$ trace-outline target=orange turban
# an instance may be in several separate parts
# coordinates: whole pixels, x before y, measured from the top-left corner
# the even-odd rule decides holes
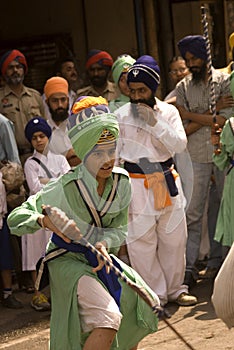
[[[58,76],[54,77],[53,77],[47,80],[45,85],[44,88],[44,92],[47,100],[52,94],[59,93],[64,93],[67,97],[68,95],[68,84],[67,80],[61,77],[56,77]]]

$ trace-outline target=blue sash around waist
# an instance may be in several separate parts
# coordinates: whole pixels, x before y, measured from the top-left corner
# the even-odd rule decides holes
[[[67,243],[55,233],[53,233],[51,238],[52,242],[58,246],[59,247],[75,253],[80,253],[84,254],[89,263],[92,267],[96,267],[98,264],[97,258],[96,258],[95,254],[91,252],[88,248],[78,243]],[[118,282],[118,278],[116,274],[111,270],[109,274],[106,273],[106,267],[104,266],[101,270],[97,272],[98,277],[104,284],[108,290],[110,294],[115,300],[118,306],[120,307],[121,287],[120,283]],[[112,262],[115,266],[117,268],[122,272],[123,271],[121,267],[118,262],[113,259],[112,258]]]

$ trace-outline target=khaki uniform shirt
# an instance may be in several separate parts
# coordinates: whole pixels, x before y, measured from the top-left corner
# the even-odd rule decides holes
[[[23,86],[23,90],[20,96],[16,95],[9,87],[10,86],[6,85],[0,89],[0,112],[6,117],[13,122],[14,126],[15,134],[16,141],[20,155],[26,155],[27,153],[31,154],[31,145],[26,139],[24,134],[24,130],[26,125],[29,120],[36,116],[40,116],[45,117],[43,102],[40,93],[34,89]]]
[[[107,100],[109,102],[112,100],[116,99],[119,95],[120,94],[115,84],[109,81],[108,81],[105,89],[102,93],[101,96]],[[99,97],[100,95],[94,88],[93,86],[89,85],[77,91],[77,97],[84,96],[92,96]]]

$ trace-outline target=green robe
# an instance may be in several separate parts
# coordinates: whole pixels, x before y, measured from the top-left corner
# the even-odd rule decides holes
[[[88,335],[81,333],[77,299],[77,285],[79,278],[83,275],[89,275],[101,282],[91,268],[83,254],[69,252],[49,262],[50,282],[52,303],[50,345],[50,350],[81,350]],[[20,236],[26,233],[33,233],[39,229],[37,219],[42,210],[40,204],[47,204],[60,208],[71,218],[75,220],[82,233],[87,232],[91,218],[89,213],[74,182],[77,178],[82,178],[88,186],[91,195],[98,209],[101,209],[111,190],[113,182],[112,177],[108,178],[104,192],[101,199],[97,193],[97,182],[83,165],[78,165],[73,173],[69,173],[47,184],[42,191],[31,197],[21,206],[13,210],[8,218],[8,224],[12,233]],[[111,349],[116,350],[128,350],[148,334],[157,331],[157,317],[146,303],[128,286],[120,281],[122,288],[120,311],[123,315],[120,328]],[[93,244],[97,241],[106,240],[109,248],[109,252],[116,254],[125,238],[127,233],[128,207],[131,195],[131,186],[128,178],[120,168],[115,168],[113,172],[118,171],[121,175],[116,196],[107,214],[102,219],[104,230],[97,230],[96,234],[88,240]],[[144,285],[152,296],[155,295],[135,271],[123,263],[119,261],[128,277],[140,285]],[[56,247],[54,243],[48,242],[47,252]]]
[[[224,186],[220,207],[217,220],[215,236],[215,240],[219,241],[224,246],[231,246],[234,241],[234,171],[233,166],[226,176]],[[225,125],[222,131],[220,140],[222,144],[221,149],[221,153],[212,157],[214,162],[220,170],[223,170],[231,167],[230,160],[233,159],[234,153],[234,133],[231,128],[229,120],[225,124]],[[234,120],[233,116],[230,121]]]

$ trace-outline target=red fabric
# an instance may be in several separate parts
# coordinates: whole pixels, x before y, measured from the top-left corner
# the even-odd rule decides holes
[[[86,63],[86,69],[87,69],[92,65],[96,63],[98,63],[102,65],[109,66],[111,67],[113,64],[113,60],[111,56],[105,51],[102,51],[98,53],[89,58]]]
[[[2,65],[1,71],[3,76],[4,76],[7,68],[10,63],[16,59],[17,61],[23,65],[24,65],[25,69],[25,74],[27,73],[28,69],[27,62],[25,56],[18,50],[12,50],[9,54],[5,59],[5,60]]]

